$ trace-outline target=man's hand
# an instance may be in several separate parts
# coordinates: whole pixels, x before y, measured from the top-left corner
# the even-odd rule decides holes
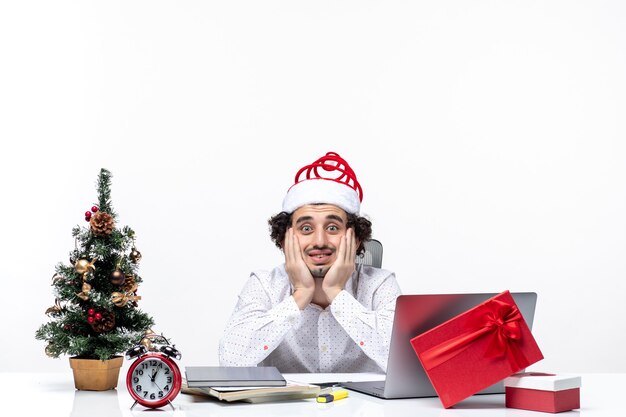
[[[322,288],[328,299],[331,304],[334,299],[344,288],[346,283],[354,271],[357,246],[353,229],[349,228],[346,233],[341,239],[336,260],[326,274],[322,283]]]
[[[293,228],[289,228],[286,233],[284,242],[285,266],[290,281],[294,289],[293,295],[295,302],[302,311],[312,300],[315,288],[315,282],[310,271],[305,263],[297,237],[294,232]]]

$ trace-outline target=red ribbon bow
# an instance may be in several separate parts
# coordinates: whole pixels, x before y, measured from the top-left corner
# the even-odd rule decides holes
[[[466,325],[469,331],[424,351],[420,356],[425,370],[430,370],[458,355],[466,349],[476,340],[482,337],[492,337],[484,356],[488,358],[502,357],[506,355],[512,367],[518,370],[524,367],[527,359],[518,344],[522,337],[520,322],[523,318],[516,305],[497,300],[492,300],[476,308],[473,315],[469,318]]]

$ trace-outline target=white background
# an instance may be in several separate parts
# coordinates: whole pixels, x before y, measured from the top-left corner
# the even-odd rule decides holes
[[[534,334],[546,358],[533,369],[562,372],[626,372],[625,358],[626,179],[626,9],[622,1],[169,1],[4,1],[0,7],[0,229],[1,233],[0,370],[67,370],[67,358],[53,360],[44,355],[45,342],[34,340],[34,331],[48,319],[43,312],[54,302],[50,284],[56,263],[66,261],[74,243],[70,232],[96,200],[95,182],[101,166],[113,171],[113,202],[121,225],[130,225],[137,233],[137,246],[142,253],[140,307],[156,319],[155,329],[169,336],[183,353],[183,365],[217,364],[217,344],[237,296],[252,269],[270,269],[283,261],[281,252],[270,242],[266,220],[277,211],[297,169],[328,151],[338,151],[353,166],[365,191],[362,211],[374,222],[374,236],[385,244],[384,268],[395,271],[404,293],[536,291],[539,295]]]

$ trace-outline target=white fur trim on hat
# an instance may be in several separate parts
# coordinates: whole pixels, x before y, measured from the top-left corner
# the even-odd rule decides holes
[[[290,189],[284,199],[282,209],[288,213],[292,213],[298,208],[308,204],[330,204],[335,205],[352,214],[359,214],[360,210],[360,199],[356,190],[345,184],[330,179],[316,178],[312,178],[294,184]]]

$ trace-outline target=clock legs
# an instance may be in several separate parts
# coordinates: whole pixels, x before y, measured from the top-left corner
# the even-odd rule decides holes
[[[131,407],[130,408],[131,412],[135,406],[136,406],[138,402],[136,399],[135,401]],[[168,404],[173,408],[171,409],[175,411],[175,408],[170,400],[167,400]]]

